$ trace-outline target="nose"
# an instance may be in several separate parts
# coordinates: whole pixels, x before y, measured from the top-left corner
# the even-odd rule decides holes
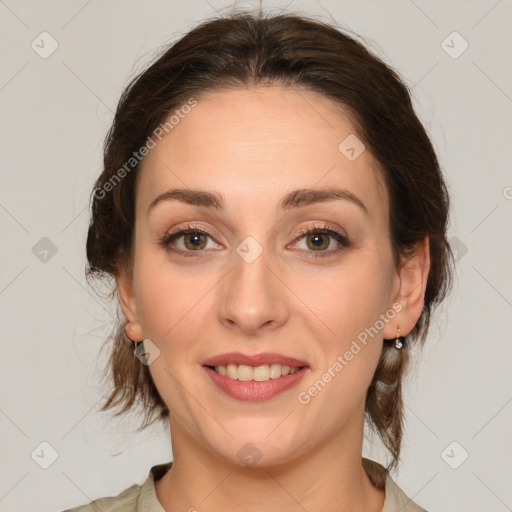
[[[222,324],[232,330],[237,330],[248,335],[256,335],[261,332],[272,331],[284,325],[289,317],[289,312],[288,296],[286,287],[278,277],[279,272],[276,268],[275,261],[272,265],[264,250],[254,261],[250,262],[237,254],[233,257],[234,265],[221,286],[221,297],[218,314]]]

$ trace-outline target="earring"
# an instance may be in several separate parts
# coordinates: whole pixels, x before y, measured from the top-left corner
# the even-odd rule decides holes
[[[406,340],[402,337],[400,337],[400,328],[397,328],[397,335],[395,341],[395,348],[398,350],[402,349],[403,345],[403,342]]]
[[[127,339],[127,341],[133,344],[135,344],[136,349],[137,348],[144,342],[142,341],[138,341],[132,340],[125,332],[125,336]]]

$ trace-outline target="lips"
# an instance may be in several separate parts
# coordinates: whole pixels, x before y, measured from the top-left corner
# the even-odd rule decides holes
[[[298,384],[310,369],[306,362],[280,354],[270,353],[264,353],[250,356],[239,353],[229,353],[210,358],[203,362],[204,370],[216,387],[233,398],[246,401],[258,401],[270,399],[290,389]],[[259,375],[260,371],[268,372],[269,368],[286,368],[281,375],[273,375],[270,379],[268,373],[260,379]],[[257,369],[258,375],[251,374],[253,369]],[[233,379],[232,371],[239,377]],[[243,375],[239,374],[242,368]]]
[[[253,355],[247,355],[240,353],[226,353],[208,359],[203,362],[202,365],[212,367],[231,364],[238,365],[246,365],[254,367],[264,365],[278,364],[292,368],[297,368],[308,367],[308,363],[297,359],[280,354],[274,353],[264,353]]]

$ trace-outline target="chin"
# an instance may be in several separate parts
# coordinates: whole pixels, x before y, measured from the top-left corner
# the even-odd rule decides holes
[[[264,420],[264,427],[258,431],[254,431],[255,426],[253,421],[244,422],[244,428],[235,432],[228,430],[233,434],[233,438],[227,435],[223,439],[222,443],[211,443],[211,449],[227,462],[234,465],[252,468],[263,468],[288,463],[298,456],[300,450],[304,448],[304,444],[300,440],[291,438],[289,428],[278,433],[275,429],[279,422]],[[267,428],[269,424],[273,426]]]

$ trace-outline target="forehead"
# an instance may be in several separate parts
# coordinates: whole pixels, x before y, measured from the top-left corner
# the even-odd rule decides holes
[[[268,208],[270,204],[278,204],[287,191],[299,188],[343,188],[359,196],[365,203],[372,214],[380,216],[387,206],[385,190],[380,182],[378,165],[368,149],[357,155],[362,148],[349,115],[336,103],[314,92],[298,88],[273,85],[242,89],[216,91],[196,97],[197,105],[186,114],[174,119],[173,127],[149,153],[142,164],[137,187],[137,209],[146,209],[154,197],[172,188],[212,189],[221,192],[226,198],[227,205]]]

